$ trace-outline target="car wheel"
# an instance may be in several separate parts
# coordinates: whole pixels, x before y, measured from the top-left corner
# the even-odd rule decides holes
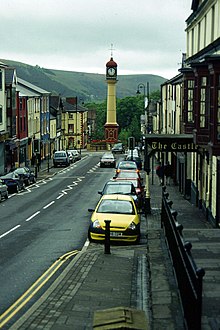
[[[26,186],[29,186],[30,185],[30,181],[29,177],[26,181]]]
[[[32,183],[36,183],[36,177],[33,177],[32,182]]]
[[[0,191],[0,203],[2,200],[2,195]]]
[[[5,199],[8,199],[8,190],[5,196]]]

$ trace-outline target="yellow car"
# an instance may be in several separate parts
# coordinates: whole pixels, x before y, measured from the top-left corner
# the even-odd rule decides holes
[[[140,216],[138,212],[134,201],[132,197],[133,196],[117,194],[112,195],[103,195],[97,205],[95,209],[88,209],[88,211],[93,212],[90,222],[89,228],[88,235],[90,241],[104,241],[105,237],[105,220],[110,220],[110,241],[121,241],[125,242],[138,243],[140,239]]]

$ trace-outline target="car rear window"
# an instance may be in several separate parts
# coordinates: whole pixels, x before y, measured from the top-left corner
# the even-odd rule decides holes
[[[123,185],[119,184],[117,185],[113,184],[115,185],[108,185],[105,192],[107,194],[130,194],[131,192],[131,185]]]
[[[58,152],[60,153],[55,153],[54,155],[55,159],[57,157],[66,157],[66,154],[63,152]]]

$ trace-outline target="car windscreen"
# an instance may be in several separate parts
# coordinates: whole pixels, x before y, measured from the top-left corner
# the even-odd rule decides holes
[[[16,168],[15,173],[22,174],[26,173],[27,171],[25,169],[21,168],[18,169],[17,170]]]
[[[115,158],[111,155],[103,155],[102,157],[102,161],[104,159],[111,159],[111,160]]]
[[[97,210],[97,213],[107,213],[124,214],[135,214],[135,212],[132,204],[130,201],[118,200],[113,200],[110,199],[106,200],[102,200]]]

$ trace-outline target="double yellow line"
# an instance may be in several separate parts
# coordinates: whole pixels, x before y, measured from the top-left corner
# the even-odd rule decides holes
[[[56,260],[48,269],[44,274],[40,276],[37,280],[25,293],[0,316],[0,328],[1,328],[13,317],[27,304],[30,300],[45,284],[53,275],[63,264],[65,262],[70,258],[75,255],[79,252],[78,250],[74,250],[65,254]]]

